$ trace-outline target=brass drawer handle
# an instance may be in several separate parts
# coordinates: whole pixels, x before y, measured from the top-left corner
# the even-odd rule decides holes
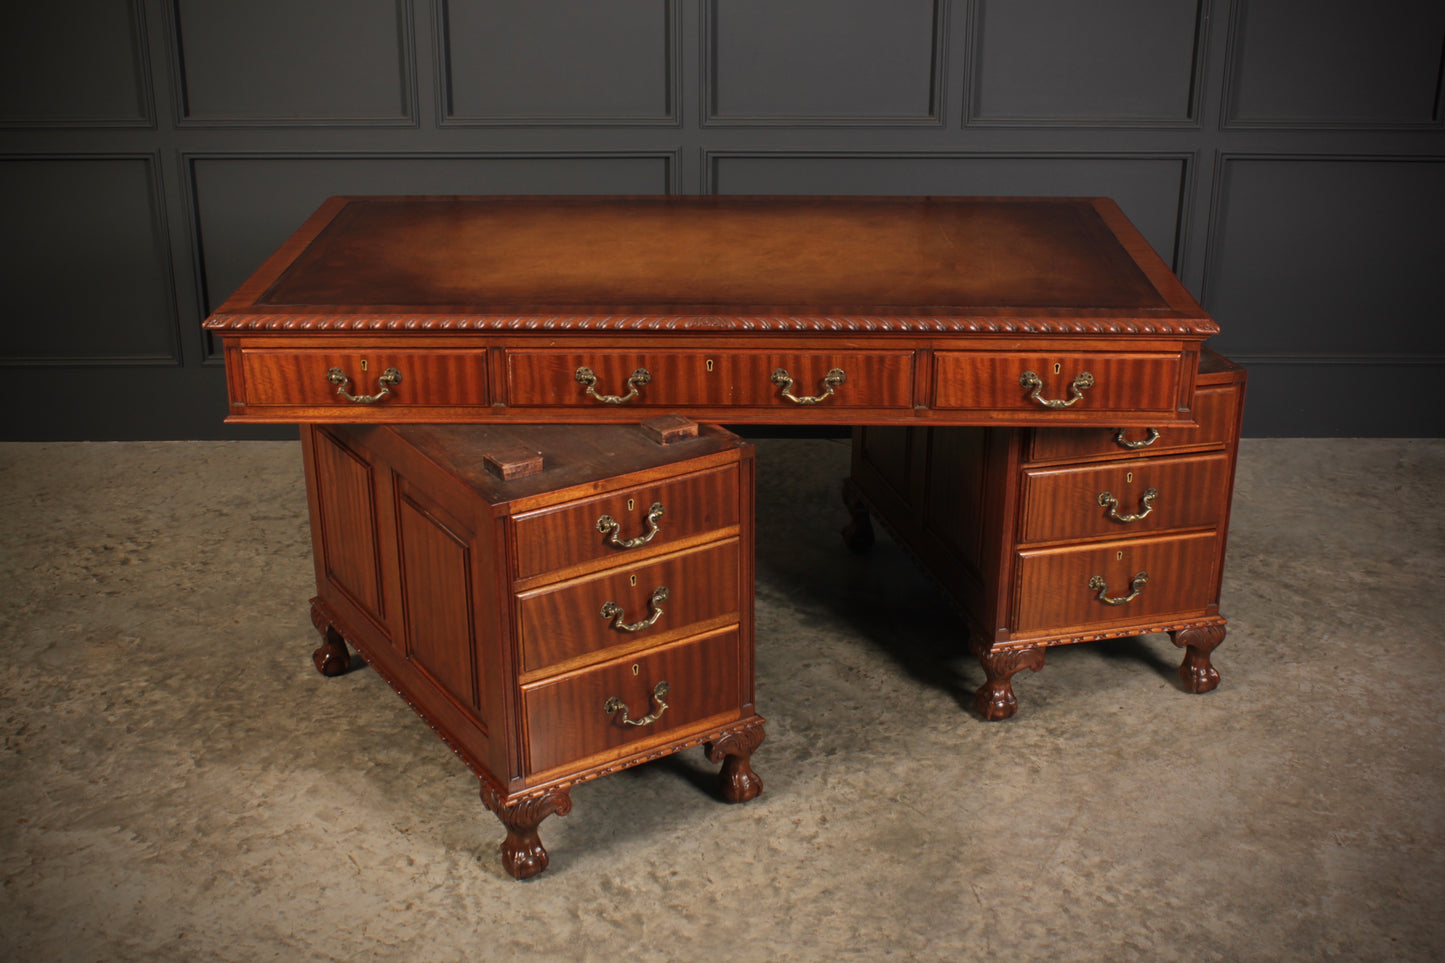
[[[629,727],[638,727],[650,725],[658,721],[669,707],[665,700],[671,690],[667,681],[661,681],[654,687],[651,697],[658,707],[656,711],[635,720],[630,718],[630,711],[625,702],[618,696],[611,696],[604,705],[604,713],[611,715],[621,710],[622,716],[619,721],[621,725]]]
[[[378,379],[381,390],[373,395],[353,395],[346,390],[350,380],[340,367],[333,367],[328,370],[327,376],[329,383],[337,386],[337,394],[353,404],[375,404],[391,394],[391,387],[401,382],[402,376],[396,367],[387,367]]]
[[[605,602],[601,610],[602,618],[610,620],[610,628],[626,632],[637,632],[654,625],[663,614],[663,609],[659,606],[670,597],[667,586],[659,586],[651,594],[648,601],[650,614],[648,618],[632,623],[623,622],[623,610],[621,605],[614,601]]]
[[[1135,440],[1125,440],[1126,429],[1120,428],[1114,432],[1113,440],[1120,447],[1129,450],[1136,450],[1148,447],[1158,440],[1160,433],[1157,428],[1149,428],[1146,438]]]
[[[1040,396],[1043,383],[1039,375],[1031,370],[1027,370],[1019,378],[1020,385],[1026,389],[1031,389],[1028,399],[1036,402],[1048,409],[1059,409],[1071,406],[1082,399],[1084,390],[1094,386],[1094,376],[1089,372],[1085,371],[1078,374],[1070,384],[1070,396],[1067,400],[1059,399],[1045,399]]]
[[[626,549],[634,548],[645,544],[652,540],[659,530],[658,521],[664,514],[664,506],[659,502],[651,504],[645,519],[649,529],[645,534],[627,539],[619,539],[620,523],[610,514],[601,515],[595,524],[598,532],[609,535],[607,542],[614,546]]]
[[[1101,492],[1097,497],[1098,505],[1108,508],[1107,517],[1115,521],[1126,524],[1137,522],[1145,518],[1152,512],[1153,504],[1159,493],[1156,488],[1150,487],[1143,492],[1140,501],[1141,512],[1133,514],[1118,514],[1118,501],[1112,493],[1107,491]]]
[[[594,389],[598,378],[590,367],[583,366],[576,369],[575,380],[585,386],[587,395],[604,404],[617,405],[627,403],[638,396],[640,387],[651,382],[651,373],[645,368],[637,368],[626,381],[629,391],[624,395],[610,395],[600,394]]]
[[[832,368],[826,374],[822,383],[826,390],[822,394],[809,396],[797,396],[792,393],[793,380],[785,369],[780,368],[774,370],[771,375],[771,382],[782,387],[781,395],[791,402],[801,405],[811,405],[819,403],[832,396],[836,388],[846,381],[846,373],[841,368]]]
[[[1140,594],[1149,580],[1148,572],[1140,572],[1134,576],[1130,584],[1130,595],[1119,597],[1107,597],[1108,587],[1104,577],[1096,575],[1091,577],[1088,584],[1090,590],[1095,591],[1097,600],[1111,606],[1120,606],[1132,601]]]

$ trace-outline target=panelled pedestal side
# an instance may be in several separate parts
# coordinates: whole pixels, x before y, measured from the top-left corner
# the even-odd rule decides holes
[[[1195,405],[1198,426],[1137,429],[872,427],[855,429],[852,472],[844,493],[854,518],[844,538],[859,550],[871,542],[870,513],[877,516],[947,591],[969,622],[971,646],[983,665],[987,681],[977,692],[976,707],[988,719],[1007,718],[1017,710],[1010,677],[1021,668],[1041,669],[1047,646],[1164,631],[1186,652],[1179,672],[1184,686],[1194,693],[1212,690],[1220,679],[1209,657],[1226,633],[1218,607],[1245,383],[1244,369],[1208,350],[1201,361]]]
[[[505,868],[517,879],[539,874],[549,861],[536,829],[545,816],[569,811],[572,785],[698,744],[722,767],[720,794],[729,801],[746,801],[762,790],[748,760],[763,739],[763,721],[754,710],[753,631],[753,449],[721,429],[674,418],[630,426],[302,426],[318,590],[311,609],[323,642],[313,659],[327,676],[346,671],[352,644],[479,777],[482,798],[508,829],[502,851]]]

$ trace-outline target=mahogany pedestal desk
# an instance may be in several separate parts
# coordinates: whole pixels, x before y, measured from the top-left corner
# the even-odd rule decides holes
[[[986,670],[978,705],[988,719],[1013,713],[1012,671],[1041,666],[1044,646],[1131,631],[1169,631],[1186,652],[1182,674],[1194,692],[1218,682],[1209,654],[1224,635],[1217,602],[1242,379],[1214,361],[1200,377],[1203,342],[1219,330],[1112,201],[1098,198],[798,197],[338,197],[330,199],[204,323],[224,344],[230,422],[324,424],[633,424],[661,413],[732,425],[861,426],[849,492],[856,546],[868,508],[878,511],[970,614],[972,643]],[[1154,435],[1207,438],[1193,458],[1151,456],[1139,463],[1168,472],[1156,495],[1111,473],[1134,470],[1098,446],[1100,438],[1137,442]],[[1236,420],[1219,434],[1195,387],[1224,383]],[[1082,485],[1108,518],[1083,518],[1068,504]],[[962,557],[947,514],[976,516]],[[527,779],[515,762],[498,763],[502,781]],[[913,452],[880,473],[879,453]],[[1138,526],[1139,537],[1117,535],[1112,525]]]
[[[720,793],[729,802],[749,801],[763,788],[748,762],[764,735],[753,697],[753,449],[723,429],[662,417],[639,426],[304,425],[302,432],[318,591],[311,612],[324,640],[313,656],[322,674],[338,675],[349,665],[349,641],[467,764],[480,781],[482,798],[509,830],[501,850],[505,868],[517,879],[537,875],[549,862],[537,828],[548,815],[571,810],[570,789],[579,783],[698,744],[722,767]]]

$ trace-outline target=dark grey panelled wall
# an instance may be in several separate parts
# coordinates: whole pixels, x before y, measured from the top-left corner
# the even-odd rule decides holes
[[[3,437],[12,439],[256,437],[224,426],[223,369],[199,322],[327,195],[337,193],[677,192],[1112,195],[1225,328],[1216,345],[1246,363],[1252,373],[1247,431],[1255,435],[1445,435],[1445,3],[1435,0],[591,0],[36,0],[8,5],[0,45],[0,197],[4,197]]]

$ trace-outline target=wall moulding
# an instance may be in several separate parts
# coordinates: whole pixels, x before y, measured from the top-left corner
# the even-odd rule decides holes
[[[552,127],[677,126],[681,125],[682,0],[653,0],[649,3],[605,4],[578,3],[573,0],[537,0],[524,4],[502,2],[453,4],[450,0],[437,0],[434,22],[438,116],[441,127]]]
[[[946,45],[949,4],[943,0],[907,0],[885,5],[850,0],[837,4],[825,18],[779,16],[783,8],[767,7],[767,21],[749,25],[743,18],[751,5],[705,0],[702,4],[700,106],[702,126],[809,127],[876,127],[943,126],[945,114]]]
[[[169,26],[178,127],[212,128],[291,127],[417,127],[418,119],[413,0],[314,0],[302,5],[280,0],[253,0],[245,4],[208,4],[193,0],[171,0]],[[348,25],[346,46],[329,43],[341,21]]]
[[[86,367],[181,366],[182,359],[170,237],[162,191],[160,159],[156,152],[0,154],[0,187],[7,199],[3,260],[12,319],[0,341],[0,367]]]
[[[1232,10],[1225,47],[1224,83],[1221,98],[1221,128],[1228,130],[1312,130],[1342,132],[1368,130],[1445,130],[1445,7],[1436,0],[1383,0],[1366,6],[1338,0],[1320,0],[1309,5],[1309,30],[1300,30],[1300,19],[1287,7],[1237,0]]]

